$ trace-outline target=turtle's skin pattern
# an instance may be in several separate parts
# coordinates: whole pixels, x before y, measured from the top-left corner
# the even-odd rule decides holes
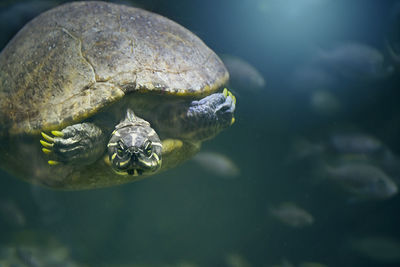
[[[0,54],[0,104],[1,166],[24,180],[54,188],[67,189],[87,189],[115,185],[142,178],[134,169],[126,170],[130,175],[119,175],[110,165],[117,168],[123,161],[113,162],[119,153],[117,136],[129,134],[132,138],[126,142],[138,142],[138,135],[144,135],[143,143],[150,141],[156,145],[151,147],[151,156],[153,161],[159,158],[159,165],[154,170],[170,168],[189,158],[199,150],[202,141],[210,139],[232,123],[236,100],[229,91],[217,92],[228,80],[229,74],[219,57],[189,30],[164,17],[141,9],[115,4],[95,1],[91,2],[76,2],[65,4],[41,14],[26,25],[9,43]],[[121,125],[130,127],[121,129]],[[142,120],[147,123],[136,123]],[[140,147],[141,154],[145,149]]]

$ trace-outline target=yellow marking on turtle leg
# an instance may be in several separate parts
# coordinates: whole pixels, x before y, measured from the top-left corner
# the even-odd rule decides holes
[[[180,148],[183,146],[183,142],[181,140],[175,139],[166,139],[162,141],[162,154],[166,154],[172,152],[172,151]]]
[[[232,117],[230,125],[234,124],[235,120],[235,119],[236,118]]]
[[[42,152],[46,154],[50,154],[52,151],[46,148],[42,148]]]
[[[224,87],[223,93],[224,97],[227,97],[228,93],[228,90],[225,88]]]
[[[51,137],[43,132],[41,132],[41,134],[45,140],[46,140],[53,143],[54,142],[54,138]]]
[[[234,104],[236,104],[236,98],[232,93],[232,96],[231,96]]]
[[[47,143],[46,141],[42,140],[40,140],[40,142],[42,145],[43,146],[47,148],[52,148],[54,144]]]
[[[58,165],[60,162],[52,160],[49,160],[48,163],[50,165],[55,166],[53,165]]]
[[[64,133],[63,132],[54,130],[55,131],[51,131],[51,133],[55,136],[59,137],[63,137],[64,135]]]
[[[117,153],[115,153],[111,156],[111,160],[114,160],[117,155]]]

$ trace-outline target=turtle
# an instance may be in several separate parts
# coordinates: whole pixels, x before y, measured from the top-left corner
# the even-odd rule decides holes
[[[44,12],[25,25],[11,40],[0,54],[0,167],[15,176],[32,183],[55,189],[76,190],[113,186],[145,178],[174,167],[188,159],[198,152],[203,141],[213,138],[223,130],[231,126],[235,120],[236,97],[224,87],[229,79],[229,74],[221,59],[201,39],[184,27],[163,16],[139,8],[100,1],[68,2]]]

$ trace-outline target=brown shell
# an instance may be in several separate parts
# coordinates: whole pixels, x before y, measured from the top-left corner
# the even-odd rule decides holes
[[[40,15],[29,23],[9,42],[0,55],[0,122],[3,129],[13,133],[36,133],[42,130],[57,129],[76,122],[94,114],[103,107],[123,97],[128,92],[138,90],[143,91],[152,90],[179,95],[202,95],[211,93],[226,82],[228,78],[228,72],[219,57],[195,35],[183,27],[164,17],[141,9],[103,2],[73,2],[55,8]]]

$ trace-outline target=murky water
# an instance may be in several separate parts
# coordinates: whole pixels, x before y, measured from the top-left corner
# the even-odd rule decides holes
[[[115,187],[84,191],[54,191],[23,182],[1,170],[0,185],[0,266],[13,263],[17,266],[221,266],[234,267],[259,266],[400,266],[399,206],[400,166],[400,111],[398,104],[400,77],[400,1],[346,0],[164,1],[147,1],[117,1],[140,7],[163,15],[183,25],[197,35],[224,60],[232,76],[228,88],[235,94],[237,101],[234,124],[215,138],[204,143],[198,156],[178,167],[151,178]],[[24,24],[38,14],[65,1],[33,1],[3,1],[0,5],[0,41],[2,48]],[[20,162],[21,168],[27,164]]]

